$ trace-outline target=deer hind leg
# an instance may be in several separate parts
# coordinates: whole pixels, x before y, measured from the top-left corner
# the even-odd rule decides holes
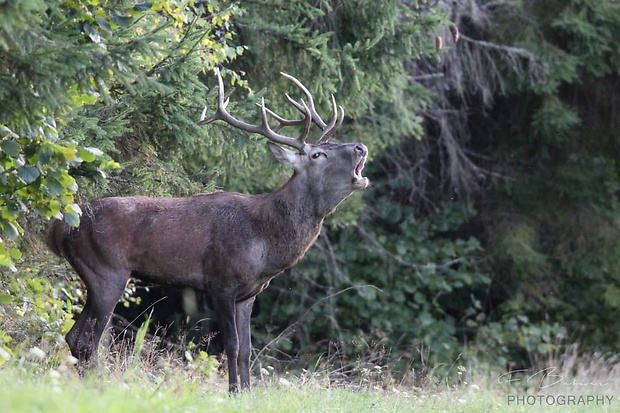
[[[84,309],[67,335],[66,340],[73,356],[78,359],[78,371],[82,374],[91,366],[96,363],[98,347],[102,335],[108,323],[114,308],[123,293],[126,283],[129,278],[129,272],[123,271],[99,270],[95,272],[86,265],[78,261],[71,264],[87,286],[87,299]]]
[[[66,341],[72,354],[78,361],[78,370],[82,375],[85,371],[85,369],[90,363],[92,354],[88,350],[88,346],[80,340],[81,334],[84,330],[85,325],[88,319],[92,318],[91,301],[87,299],[87,301],[82,311],[78,316],[74,324],[66,336]]]
[[[255,300],[255,296],[242,302],[236,303],[236,326],[239,342],[238,363],[241,389],[245,390],[250,388],[250,372],[251,340],[250,322],[253,304]]]

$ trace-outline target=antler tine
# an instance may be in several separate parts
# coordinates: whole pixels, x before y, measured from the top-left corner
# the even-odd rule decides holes
[[[311,129],[312,119],[309,109],[303,100],[300,110],[304,113],[304,119],[294,120],[289,120],[282,117],[265,106],[264,105],[264,98],[260,106],[264,111],[275,119],[279,122],[278,126],[272,131],[277,132],[282,128],[288,126],[296,126],[303,125],[304,127],[298,139],[301,142],[305,145],[307,137]],[[270,127],[267,125],[268,129]]]
[[[281,72],[282,75],[295,83],[305,94],[308,100],[308,106],[303,101],[303,99],[301,104],[293,99],[286,93],[286,96],[290,103],[294,105],[300,112],[304,106],[307,107],[314,121],[323,131],[323,133],[317,143],[321,144],[327,142],[332,137],[342,124],[344,119],[344,110],[341,106],[337,106],[335,98],[332,94],[331,96],[333,112],[333,118],[328,125],[320,116],[316,110],[313,97],[309,90],[296,78],[293,76],[284,72]],[[338,114],[338,109],[340,109],[340,114]]]
[[[198,122],[198,125],[205,125],[217,120],[223,119],[223,115],[222,111],[224,111],[229,102],[229,99],[224,100],[224,87],[223,80],[220,73],[219,68],[214,69],[218,79],[218,107],[217,111],[213,115],[206,119],[205,117],[207,110],[206,104],[201,114],[201,116]]]
[[[333,115],[332,119],[329,124],[325,128],[323,133],[317,142],[320,144],[328,142],[329,140],[341,126],[343,122],[344,118],[344,110],[341,106],[337,106],[335,98],[333,94],[331,96],[332,101]],[[339,117],[338,110],[340,108],[340,115]]]
[[[306,145],[305,140],[284,136],[271,129],[268,123],[267,110],[263,99],[261,107],[262,121],[262,125],[253,125],[237,119],[225,110],[229,102],[229,99],[224,99],[224,84],[219,69],[214,69],[218,79],[218,106],[216,112],[205,120],[206,108],[203,111],[201,117],[198,122],[199,125],[203,125],[208,124],[216,120],[222,120],[234,127],[247,132],[261,134],[271,141],[295,148],[303,152]]]
[[[304,117],[305,123],[304,128],[301,133],[299,139],[300,140],[305,143],[305,139],[306,139],[310,131],[312,123],[312,118],[310,110],[308,106],[302,100],[303,110],[304,108],[305,119]]]
[[[269,126],[267,112],[272,116],[276,116],[286,123],[296,124],[300,121],[289,121],[281,117],[266,107],[264,98],[261,99],[261,106],[262,124],[257,127],[257,133],[261,134],[271,141],[296,148],[303,153],[306,145],[305,139],[297,139],[281,135],[277,131],[281,129],[284,126],[281,121],[275,131]]]
[[[303,91],[306,96],[308,100],[308,108],[315,123],[323,130],[325,129],[327,125],[320,116],[316,110],[313,97],[309,90],[298,79],[291,75],[281,71],[281,75],[282,75],[294,83]],[[286,96],[290,102],[300,110],[301,110],[302,104],[298,103],[287,94]]]
[[[302,111],[304,118],[297,120],[298,119],[292,120],[286,119],[266,107],[266,112],[272,117],[279,123],[277,127],[273,129],[276,133],[284,127],[291,126],[297,126],[304,125],[311,123],[312,119],[304,105],[298,110]],[[256,104],[260,107],[262,105]]]

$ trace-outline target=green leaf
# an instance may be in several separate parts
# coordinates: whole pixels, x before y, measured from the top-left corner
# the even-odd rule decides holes
[[[47,187],[50,194],[55,196],[59,196],[60,195],[64,192],[64,188],[62,184],[58,181],[52,178],[50,178],[47,183]]]
[[[95,160],[96,158],[96,156],[82,148],[79,148],[77,152],[78,156],[84,161],[87,162],[91,162]]]
[[[66,206],[65,209],[66,212],[70,212],[80,214],[82,213],[82,211],[78,204],[73,203],[71,204]]]
[[[53,152],[48,148],[42,148],[37,154],[37,163],[43,166],[50,164],[52,160]]]
[[[84,161],[88,162],[92,162],[93,161],[99,156],[103,155],[102,151],[96,148],[90,147],[85,147],[83,148],[79,148],[77,152],[79,157]]]
[[[109,33],[111,33],[112,29],[110,23],[104,18],[100,16],[97,16],[95,19],[100,27],[107,31]]]
[[[48,206],[50,214],[49,216],[58,216],[58,218],[62,217],[59,215],[60,211],[62,205],[57,200],[53,199],[52,198],[49,202]]]
[[[8,294],[0,294],[0,304],[8,304],[12,302],[14,297]]]
[[[0,146],[0,149],[5,153],[10,156],[18,156],[21,150],[21,146],[22,145],[17,142],[8,140],[3,142]]]
[[[73,227],[75,227],[79,226],[80,221],[80,217],[78,213],[74,212],[66,212],[64,215],[64,219],[67,223]]]
[[[102,40],[95,28],[93,28],[90,24],[86,23],[85,25],[84,23],[84,31],[88,34],[90,38],[93,42],[98,44],[102,42]]]
[[[146,2],[142,3],[139,3],[134,6],[134,10],[139,11],[146,11],[151,9],[152,5],[152,3],[150,2]]]
[[[76,149],[73,145],[65,146],[59,145],[55,145],[54,144],[53,149],[57,154],[61,154],[67,161],[71,161],[75,160],[76,153]]]
[[[105,170],[113,170],[120,169],[121,167],[121,165],[119,163],[112,160],[105,162],[100,164],[99,167],[100,169]]]
[[[66,192],[65,192],[60,196],[60,200],[62,204],[68,204],[72,203],[74,199],[73,194]]]
[[[119,26],[125,28],[132,24],[134,20],[133,16],[122,15],[118,12],[114,12],[111,16],[112,21],[118,25]]]
[[[67,173],[63,171],[63,174],[58,178],[58,182],[65,188],[71,191],[76,191],[77,189],[77,185],[75,179]]]
[[[38,169],[38,168],[30,166],[22,166],[18,168],[18,175],[24,182],[29,183],[33,182],[34,181],[39,177],[40,173]]]
[[[13,266],[13,262],[9,256],[1,247],[0,249],[0,266],[9,267]]]
[[[9,250],[9,254],[13,259],[17,260],[21,258],[22,256],[22,254],[20,250],[15,248],[13,248]]]
[[[11,222],[5,222],[3,231],[6,236],[9,240],[13,240],[17,238],[19,236],[19,232],[18,227]]]
[[[18,216],[22,210],[19,203],[15,202],[7,201],[6,206],[2,208],[2,218],[8,219],[9,218],[13,218]]]

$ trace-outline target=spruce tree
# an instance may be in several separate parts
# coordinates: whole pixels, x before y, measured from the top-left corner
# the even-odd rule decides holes
[[[219,63],[233,60],[242,50],[229,45],[232,34],[228,29],[230,16],[238,11],[231,4],[165,1],[136,4],[120,0],[110,1],[70,1],[62,3],[41,0],[22,2],[3,2],[0,6],[0,96],[4,106],[0,116],[0,207],[2,212],[0,216],[0,265],[14,268],[13,261],[22,255],[12,242],[22,233],[23,217],[33,211],[45,218],[64,219],[72,225],[79,224],[80,209],[74,200],[78,186],[75,178],[81,176],[103,178],[108,169],[119,168],[116,160],[123,161],[136,155],[135,149],[143,143],[157,148],[166,145],[187,144],[189,133],[196,132],[195,123],[197,108],[205,92],[200,76]]]

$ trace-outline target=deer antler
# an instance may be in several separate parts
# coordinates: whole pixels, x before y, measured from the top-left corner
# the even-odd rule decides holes
[[[333,95],[331,95],[333,112],[333,118],[328,125],[321,117],[316,110],[312,95],[302,82],[293,76],[284,72],[281,72],[282,75],[295,83],[306,95],[308,102],[307,106],[315,123],[323,130],[323,133],[317,142],[318,144],[327,142],[341,126],[344,119],[344,109],[340,106],[336,106],[336,101]],[[299,103],[286,94],[287,99],[300,111],[306,106],[305,102]],[[338,107],[340,110],[340,116],[338,116]]]
[[[315,109],[313,97],[306,87],[296,78],[283,72],[281,74],[294,82],[306,94],[309,104],[303,101],[300,103],[291,98],[288,94],[285,95],[289,102],[304,115],[304,119],[294,120],[285,119],[266,107],[263,99],[260,105],[262,118],[262,123],[259,125],[249,124],[234,117],[225,109],[229,102],[228,98],[224,99],[224,84],[219,69],[215,69],[218,80],[218,88],[217,111],[211,116],[205,119],[207,108],[206,105],[198,122],[199,125],[205,125],[217,120],[222,120],[237,128],[248,132],[261,134],[271,141],[295,148],[304,153],[306,141],[313,120],[324,132],[316,143],[326,143],[341,125],[344,117],[344,110],[340,107],[341,114],[339,118],[335,99],[332,94],[333,117],[329,124],[325,123]],[[304,126],[299,138],[295,139],[278,133],[282,128],[288,126]],[[269,126],[267,115],[275,119],[279,124],[273,129]]]
[[[217,110],[210,118],[205,118],[207,108],[204,109],[198,123],[200,125],[205,125],[217,120],[222,120],[239,129],[252,133],[256,133],[264,136],[271,141],[295,148],[303,152],[306,145],[305,140],[308,133],[303,134],[297,139],[279,134],[270,127],[268,122],[267,113],[280,122],[276,130],[280,131],[281,127],[294,125],[305,124],[305,128],[309,133],[311,117],[307,108],[298,109],[305,114],[305,119],[300,121],[290,121],[283,118],[266,108],[265,103],[263,98],[260,107],[261,107],[262,123],[259,125],[250,124],[235,118],[226,109],[230,99],[224,99],[224,84],[219,69],[215,69],[218,80],[218,99]]]

